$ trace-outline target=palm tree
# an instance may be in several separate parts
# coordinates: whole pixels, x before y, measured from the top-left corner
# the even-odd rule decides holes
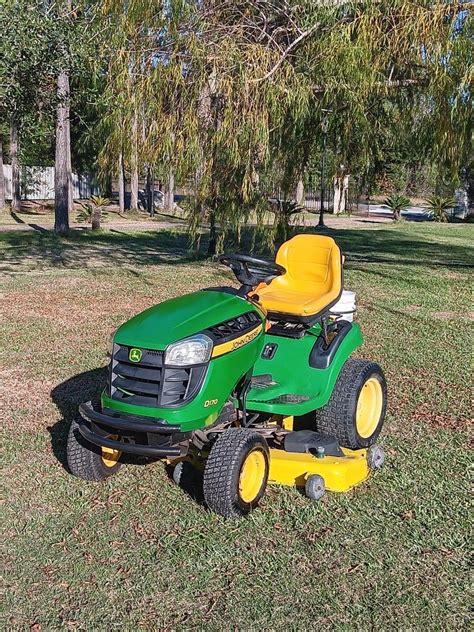
[[[432,212],[434,220],[438,222],[448,222],[448,211],[453,208],[456,204],[456,200],[451,197],[445,197],[437,195],[433,195],[425,199],[425,203],[428,209]]]
[[[392,211],[394,216],[394,221],[399,221],[401,216],[401,212],[405,210],[409,207],[410,203],[410,199],[406,196],[402,194],[394,194],[388,197],[384,200],[384,204],[389,207]]]
[[[90,223],[92,230],[99,230],[101,226],[101,221],[104,214],[103,209],[110,204],[110,200],[101,196],[90,196],[90,202],[81,205],[82,209],[77,216],[77,221]]]

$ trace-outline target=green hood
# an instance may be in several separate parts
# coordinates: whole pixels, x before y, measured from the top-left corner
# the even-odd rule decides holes
[[[252,310],[257,311],[248,301],[240,297],[225,292],[201,290],[196,292],[163,302],[140,313],[122,325],[115,334],[114,341],[119,344],[159,350],[163,350],[167,345],[195,334],[207,328]]]

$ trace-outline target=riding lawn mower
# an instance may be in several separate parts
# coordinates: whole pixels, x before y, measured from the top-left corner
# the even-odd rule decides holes
[[[257,506],[269,482],[303,488],[310,499],[318,500],[326,491],[343,492],[364,481],[373,469],[383,465],[383,450],[374,443],[380,434],[386,410],[386,383],[382,370],[376,363],[349,357],[363,342],[360,326],[335,308],[343,292],[343,256],[336,242],[329,236],[299,234],[280,246],[274,263],[239,254],[223,254],[219,260],[233,271],[241,287],[211,287],[163,302],[140,313],[121,326],[110,339],[108,379],[99,407],[87,402],[79,406],[80,416],[72,422],[66,447],[70,472],[86,480],[102,480],[116,473],[130,455],[164,460],[174,468],[173,478],[179,483],[187,471],[202,472],[203,497],[208,508],[227,518],[244,516]]]

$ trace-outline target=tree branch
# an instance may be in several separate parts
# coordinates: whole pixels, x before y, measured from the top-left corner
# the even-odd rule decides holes
[[[283,62],[287,56],[300,42],[311,34],[315,30],[321,25],[317,23],[299,35],[285,50],[280,58],[277,62],[263,77],[249,80],[253,83],[264,81],[272,76],[280,66]]]

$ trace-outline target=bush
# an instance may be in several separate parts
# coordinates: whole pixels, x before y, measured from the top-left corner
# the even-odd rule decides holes
[[[437,195],[429,197],[425,199],[425,203],[427,207],[433,214],[433,219],[438,222],[448,222],[448,211],[455,207],[456,203],[455,199],[451,197],[445,197]]]
[[[82,209],[79,212],[77,216],[77,222],[91,223],[92,230],[96,230],[100,229],[101,220],[106,214],[102,209],[110,204],[110,200],[101,196],[91,196],[89,202],[81,204]]]
[[[406,196],[402,194],[394,194],[384,200],[384,204],[392,210],[394,217],[395,222],[400,220],[401,212],[409,207],[410,203],[410,199]]]

